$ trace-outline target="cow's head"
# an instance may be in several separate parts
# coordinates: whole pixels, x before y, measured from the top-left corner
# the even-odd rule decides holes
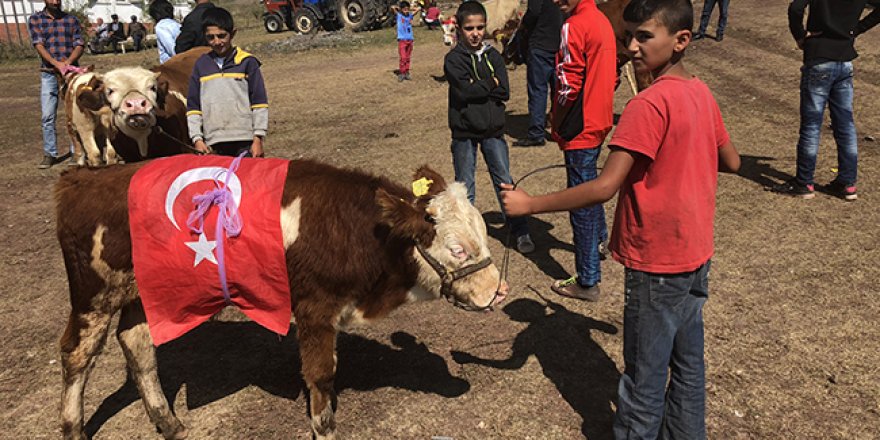
[[[443,32],[443,41],[445,46],[451,46],[455,44],[457,39],[455,19],[454,17],[450,18],[450,19],[442,21],[441,25]]]
[[[416,244],[413,254],[419,266],[418,287],[430,293],[435,298],[444,297],[458,306],[468,310],[484,310],[501,302],[508,293],[508,286],[500,277],[497,267],[491,263],[486,226],[480,213],[467,199],[467,192],[463,184],[457,182],[447,185],[440,175],[424,165],[415,173],[414,180],[425,178],[432,181],[427,193],[420,196],[413,201],[394,196],[383,190],[377,191],[377,200],[382,211],[383,222],[391,228],[392,234],[413,240]]]
[[[124,133],[134,139],[145,139],[156,124],[156,115],[159,99],[158,74],[142,68],[135,67],[114,69],[103,76],[105,95],[114,114],[114,124]],[[141,151],[142,156],[146,157],[146,151]]]

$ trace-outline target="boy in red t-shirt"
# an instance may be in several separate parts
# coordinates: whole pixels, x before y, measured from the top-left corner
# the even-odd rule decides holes
[[[656,81],[628,103],[610,143],[611,152],[598,179],[562,191],[534,197],[505,184],[502,196],[505,210],[510,216],[576,209],[605,202],[620,190],[610,246],[613,257],[625,266],[624,350],[625,370],[620,380],[618,405],[614,425],[616,439],[658,438],[662,428],[664,438],[705,439],[705,379],[702,308],[708,294],[708,274],[713,248],[713,225],[718,171],[737,172],[741,160],[724,126],[719,109],[707,85],[686,71],[681,58],[692,37],[693,13],[690,0],[633,0],[624,13],[636,70],[652,73]]]

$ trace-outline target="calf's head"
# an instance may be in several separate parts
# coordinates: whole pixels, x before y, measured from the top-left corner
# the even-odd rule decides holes
[[[160,96],[159,95],[158,74],[142,68],[136,67],[115,69],[103,75],[105,95],[114,114],[114,123],[123,133],[135,139],[146,138],[156,124],[156,113]],[[141,151],[142,156],[146,156],[146,151]]]
[[[380,189],[377,193],[377,200],[382,211],[383,222],[390,227],[392,234],[413,240],[416,245],[412,251],[419,268],[416,286],[428,292],[435,298],[444,297],[455,305],[468,310],[485,310],[503,301],[508,292],[507,283],[500,279],[500,273],[491,260],[485,223],[479,211],[469,203],[464,185],[457,182],[447,185],[440,175],[426,167],[421,167],[415,174],[415,181],[424,178],[432,181],[427,193],[418,197],[415,201],[400,199]]]

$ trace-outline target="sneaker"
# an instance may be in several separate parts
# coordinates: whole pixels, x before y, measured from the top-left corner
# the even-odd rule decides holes
[[[785,182],[770,187],[770,190],[777,193],[798,197],[805,199],[811,199],[815,196],[814,189],[814,185],[805,185],[798,182],[796,178],[792,178]]]
[[[522,254],[526,254],[535,251],[535,245],[531,238],[529,234],[525,234],[517,237],[517,244],[516,246],[518,251]]]
[[[839,197],[847,201],[854,201],[858,198],[855,184],[844,184],[839,181],[835,179],[824,188],[831,194],[837,197]]]
[[[723,41],[724,37],[723,33],[718,33],[716,36],[716,41],[719,42]]]
[[[608,247],[607,241],[603,241],[598,244],[598,251],[600,259],[600,261],[608,259],[607,258],[607,256],[609,252]]]
[[[541,138],[536,139],[526,138],[522,138],[524,139],[519,139],[513,142],[513,146],[518,147],[527,147],[540,146],[544,146],[546,143],[545,139]]]
[[[46,155],[45,154],[42,160],[38,165],[38,169],[47,169],[54,165],[56,162],[56,158]]]
[[[556,293],[563,296],[594,302],[598,301],[600,294],[600,289],[598,285],[590,286],[588,287],[579,285],[577,282],[577,277],[575,276],[565,280],[557,280],[552,284],[551,289]]]
[[[410,72],[408,72],[404,74],[404,80],[411,80],[411,77]]]
[[[400,82],[404,81],[405,77],[404,74],[398,74],[398,82]]]
[[[702,39],[706,37],[706,35],[705,34],[701,32],[698,32],[694,34],[692,38],[692,41],[697,41]]]

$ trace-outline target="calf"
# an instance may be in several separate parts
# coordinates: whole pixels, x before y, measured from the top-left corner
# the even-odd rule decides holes
[[[67,128],[69,136],[74,145],[74,162],[81,166],[88,160],[89,166],[99,166],[101,162],[101,153],[98,146],[99,138],[104,144],[104,160],[108,165],[118,163],[117,154],[111,142],[116,133],[115,127],[112,123],[112,112],[105,97],[103,83],[98,74],[92,72],[93,66],[88,66],[83,73],[70,74],[65,77],[66,85],[63,98],[67,117]]]
[[[335,438],[335,406],[334,377],[336,369],[335,343],[337,332],[350,324],[379,319],[405,303],[443,297],[464,309],[484,310],[501,301],[508,291],[489,255],[485,223],[480,214],[468,201],[462,183],[446,184],[441,176],[424,166],[415,172],[415,179],[427,178],[434,181],[427,193],[417,196],[386,179],[306,160],[289,161],[279,212],[292,306],[302,364],[302,374],[309,391],[309,411],[313,433],[319,439]],[[61,342],[63,385],[61,412],[64,439],[83,439],[83,394],[90,370],[105,339],[113,314],[122,311],[116,334],[149,417],[167,439],[183,439],[188,432],[172,412],[159,384],[155,352],[133,273],[127,204],[129,183],[142,163],[119,167],[71,170],[63,174],[56,185],[57,232],[67,271],[72,311]],[[192,155],[194,165],[203,159]]]

